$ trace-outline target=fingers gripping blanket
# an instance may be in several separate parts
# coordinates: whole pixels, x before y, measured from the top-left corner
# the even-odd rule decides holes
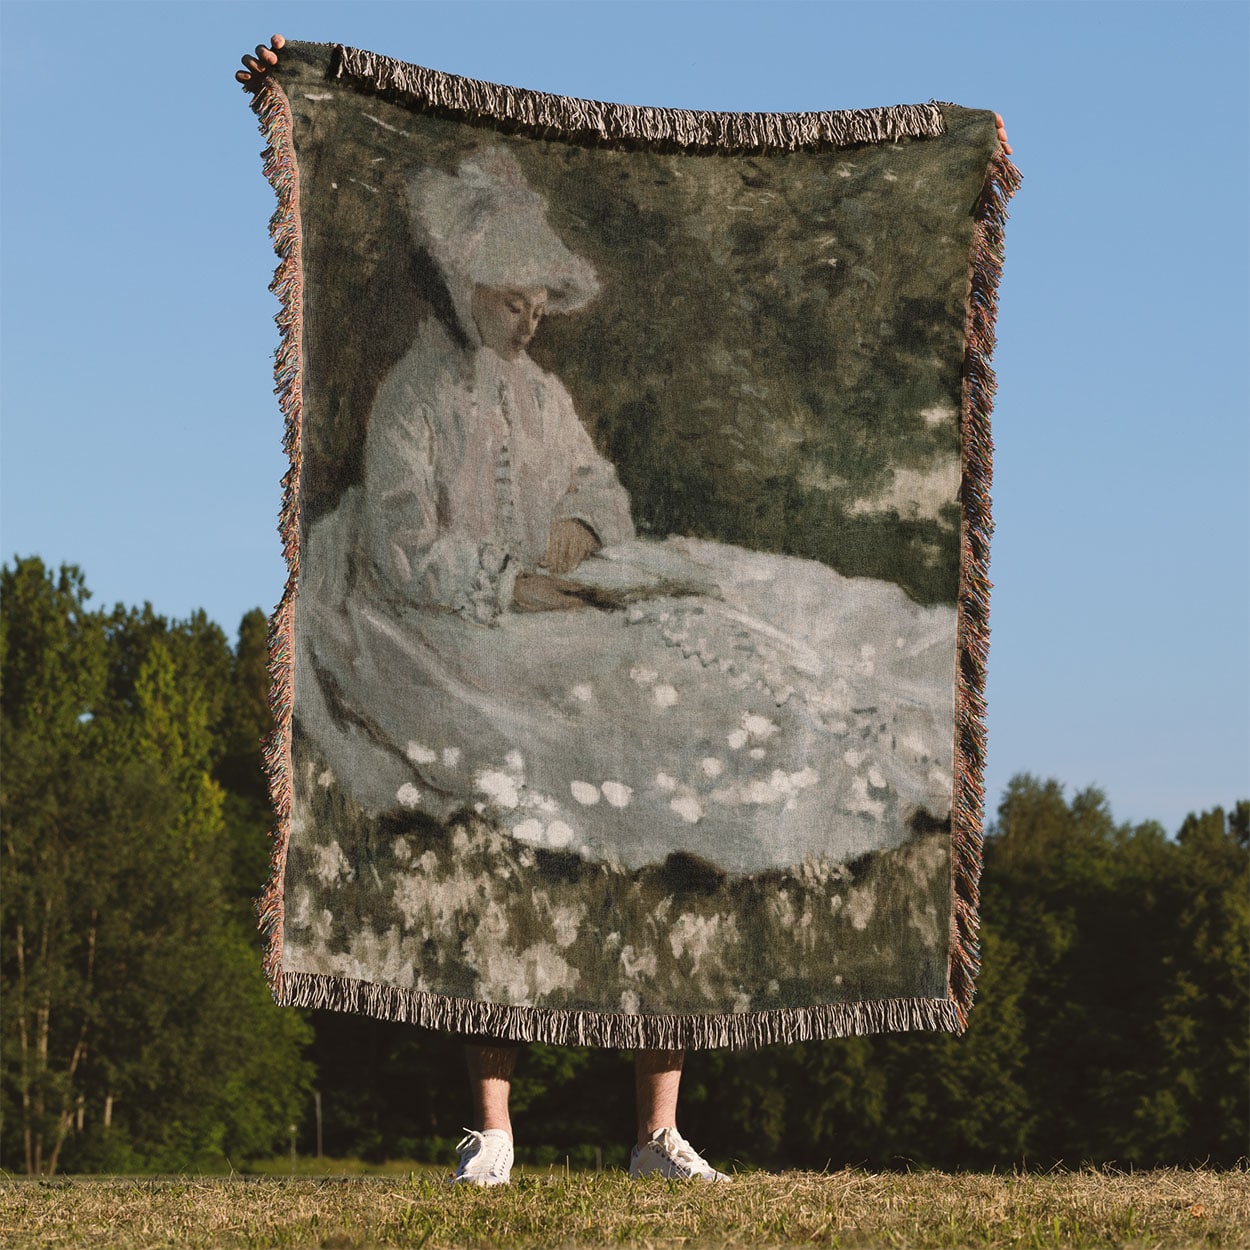
[[[636,1047],[713,1047],[899,1029],[963,1029],[975,978],[988,589],[990,353],[1005,204],[1019,177],[998,146],[993,114],[941,104],[814,114],[719,114],[606,105],[468,81],[341,47],[292,43],[253,100],[268,138],[282,337],[276,371],[291,459],[282,523],[291,577],[271,626],[276,729],[268,757],[279,822],[262,918],[276,999],[509,1038]]]

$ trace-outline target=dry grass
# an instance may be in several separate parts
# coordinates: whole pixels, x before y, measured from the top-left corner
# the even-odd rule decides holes
[[[622,1174],[523,1174],[504,1190],[453,1189],[430,1175],[325,1179],[230,1178],[19,1180],[0,1182],[0,1240],[6,1247],[223,1247],[473,1247],[732,1246],[929,1247],[1250,1246],[1250,1175],[1244,1169],[1230,1172],[1166,1170],[1128,1174],[1098,1172],[998,1175],[815,1173],[743,1174],[725,1186],[660,1181],[630,1182]]]

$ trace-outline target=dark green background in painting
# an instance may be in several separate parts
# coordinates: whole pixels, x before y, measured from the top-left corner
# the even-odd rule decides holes
[[[428,163],[452,172],[466,153],[491,142],[505,143],[548,203],[551,224],[570,248],[594,263],[603,287],[598,300],[577,314],[547,319],[530,355],[565,381],[585,423],[629,490],[640,533],[690,535],[818,559],[841,572],[893,580],[921,602],[954,602],[958,586],[958,498],[927,514],[903,516],[883,502],[896,469],[923,474],[957,457],[964,314],[974,209],[996,141],[992,114],[945,106],[945,137],[804,152],[685,153],[568,143],[442,117],[325,83],[329,49],[294,44],[281,73],[296,119],[306,280],[304,520],[316,518],[359,473],[359,452],[374,389],[411,342],[421,317],[451,314],[438,274],[410,238],[406,180]]]

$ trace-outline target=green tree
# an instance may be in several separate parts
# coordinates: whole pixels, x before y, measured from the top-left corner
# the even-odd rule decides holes
[[[1179,839],[1169,839],[1157,824],[1116,825],[1101,793],[1089,789],[1066,801],[1059,784],[1017,776],[1006,791],[986,852],[984,907],[1010,936],[1024,963],[1029,1060],[1025,1077],[1034,1117],[1024,1151],[1029,1160],[1155,1165],[1209,1161],[1234,1162],[1246,1141],[1246,984],[1248,928],[1246,847],[1226,825],[1223,812],[1187,820]]]
[[[200,615],[171,626],[148,609],[92,614],[81,574],[68,568],[53,576],[35,559],[3,569],[3,723],[6,764],[3,783],[4,946],[0,964],[7,1009],[3,1026],[5,1150],[19,1149],[26,1171],[52,1173],[62,1166],[200,1167],[275,1148],[307,1090],[309,1072],[299,1053],[307,1033],[298,1015],[274,1008],[261,976],[253,934],[229,914],[231,857],[221,788],[214,779],[233,661],[223,635]]]
[[[269,685],[267,623],[263,614],[256,608],[242,616],[228,675],[221,722],[215,730],[222,751],[214,766],[214,776],[224,791],[224,814],[229,848],[232,903],[240,922],[254,930],[254,904],[262,889],[269,870],[273,814],[263,762],[262,745],[273,731],[273,719],[268,700]]]
[[[93,735],[92,716],[105,691],[107,668],[104,633],[98,618],[86,607],[89,594],[77,569],[63,569],[54,577],[33,559],[0,577],[0,708],[3,712],[5,766],[0,781],[0,893],[4,902],[3,952],[5,1072],[6,1126],[19,1125],[23,1163],[27,1172],[54,1171],[73,1120],[77,1092],[90,1047],[98,913],[76,907],[75,827],[97,788],[87,770],[73,767]]]
[[[1143,1135],[1158,1154],[1175,1159],[1229,1165],[1244,1157],[1250,1135],[1250,931],[1250,803],[1241,801],[1228,818],[1221,808],[1186,818],[1178,834],[1171,881],[1179,895],[1174,940],[1164,958],[1155,1031],[1163,1051],[1162,1079],[1142,1097],[1136,1113]]]

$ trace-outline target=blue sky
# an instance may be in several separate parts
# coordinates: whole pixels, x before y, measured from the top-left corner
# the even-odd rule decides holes
[[[276,341],[267,222],[273,198],[259,171],[260,134],[231,76],[243,52],[278,29],[291,38],[344,42],[456,73],[561,93],[627,102],[732,110],[805,110],[944,100],[1002,111],[1026,182],[1013,203],[999,321],[988,806],[1017,770],[1105,790],[1118,818],[1177,825],[1185,813],[1250,794],[1250,397],[1247,384],[1250,6],[1240,3],[295,3],[66,3],[7,0],[0,4],[2,369],[0,549],[81,565],[100,603],[146,601],[171,617],[202,607],[231,634],[247,608],[274,606],[285,576],[275,527],[283,462],[269,362]]]

